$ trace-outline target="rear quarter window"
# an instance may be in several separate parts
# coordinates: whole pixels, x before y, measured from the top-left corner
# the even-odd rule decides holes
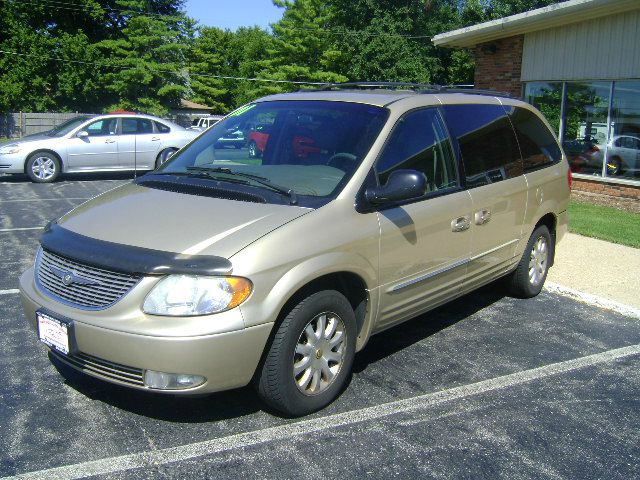
[[[505,106],[507,112],[515,130],[517,137],[523,160],[523,167],[525,172],[535,170],[558,163],[561,158],[561,151],[555,137],[552,133],[536,114],[524,108]]]
[[[448,125],[452,135],[457,141],[465,172],[467,188],[472,188],[493,183],[522,175],[523,171],[522,161],[513,129],[501,105],[468,104],[470,105],[448,105],[443,107]]]

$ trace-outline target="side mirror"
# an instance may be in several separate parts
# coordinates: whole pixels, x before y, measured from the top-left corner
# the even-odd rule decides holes
[[[89,137],[89,133],[83,129],[76,134],[76,137],[81,139],[85,139]]]
[[[426,193],[427,189],[426,179],[423,173],[415,170],[396,170],[390,174],[386,184],[383,186],[371,188],[367,188],[364,195],[367,201],[373,205],[379,205],[387,203],[409,200],[421,197]]]

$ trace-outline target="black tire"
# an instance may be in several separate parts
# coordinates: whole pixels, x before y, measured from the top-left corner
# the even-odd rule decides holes
[[[337,291],[328,290],[318,292],[305,298],[292,308],[278,327],[257,377],[255,384],[256,390],[263,401],[276,410],[290,416],[299,416],[309,414],[326,406],[334,400],[342,391],[350,377],[355,354],[356,324],[354,312],[346,298]],[[311,326],[311,331],[315,332],[314,324],[320,332],[321,319],[324,314],[326,322],[325,334],[318,341],[328,342],[326,331],[334,331],[333,335],[343,332],[343,341],[337,346],[323,349],[323,344],[317,348],[309,342],[302,343],[303,337],[308,338],[307,327]],[[332,379],[328,380],[324,372],[318,374],[318,380],[313,375],[313,366],[321,364],[329,354],[333,356],[340,356],[340,362],[335,362],[331,368],[337,369]],[[305,348],[308,344],[308,349],[315,352],[305,356],[297,352],[298,347]],[[306,365],[310,365],[297,376],[293,373],[295,366]],[[312,378],[305,389],[303,378]],[[313,384],[318,385],[318,392],[313,392]],[[328,324],[339,326],[333,330]]]
[[[29,157],[26,164],[26,173],[32,182],[37,183],[50,183],[55,181],[59,177],[61,169],[61,162],[55,154],[48,152],[36,152]]]
[[[607,176],[618,176],[622,174],[622,160],[618,157],[614,157],[609,159],[607,163]]]
[[[166,162],[177,150],[178,149],[172,148],[167,148],[160,153],[157,158],[155,167],[158,168]]]
[[[548,229],[546,225],[540,225],[533,232],[528,242],[522,257],[515,271],[510,274],[507,278],[507,286],[510,294],[519,298],[530,298],[539,294],[543,286],[547,276],[550,263],[552,261],[555,247]],[[545,252],[545,257],[543,260],[540,250],[540,241],[546,245]]]

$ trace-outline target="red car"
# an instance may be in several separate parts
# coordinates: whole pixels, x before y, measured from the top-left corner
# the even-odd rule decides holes
[[[258,158],[262,156],[266,147],[270,133],[271,125],[262,124],[256,126],[255,130],[251,131],[248,136],[248,144],[249,156],[253,158]],[[297,158],[305,158],[311,154],[323,152],[320,148],[314,146],[315,140],[309,137],[296,135],[293,139],[292,144],[293,155]]]

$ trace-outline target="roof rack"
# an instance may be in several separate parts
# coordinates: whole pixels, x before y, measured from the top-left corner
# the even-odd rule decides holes
[[[355,82],[333,83],[328,83],[313,91],[327,91],[345,89],[392,89],[413,91],[418,94],[449,93],[459,93],[494,96],[506,97],[513,98],[508,92],[502,92],[485,89],[474,89],[472,85],[451,85],[445,86],[437,84],[406,83],[404,82],[381,82],[375,81],[373,82]]]

